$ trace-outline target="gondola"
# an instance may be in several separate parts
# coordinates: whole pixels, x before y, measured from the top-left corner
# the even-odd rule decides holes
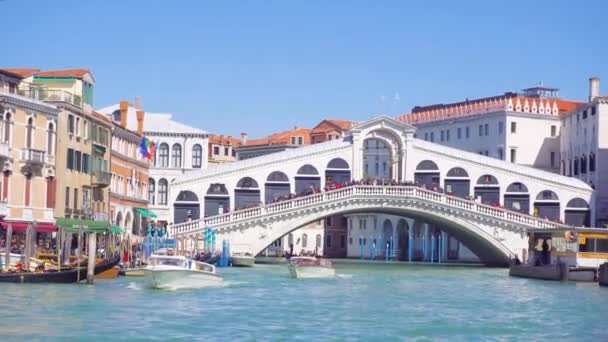
[[[87,276],[87,267],[83,267],[79,268],[75,268],[58,271],[52,271],[37,273],[0,273],[0,282],[21,283],[74,283],[78,281],[78,279],[85,280]],[[107,270],[117,265],[120,261],[120,256],[118,255],[113,258],[102,262],[95,266],[94,274],[98,274]]]

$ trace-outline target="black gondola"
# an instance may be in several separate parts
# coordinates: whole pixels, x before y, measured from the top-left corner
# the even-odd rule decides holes
[[[53,271],[37,273],[0,273],[0,282],[23,283],[74,283],[78,281],[78,279],[85,280],[87,276],[87,267],[83,267],[79,268],[75,268],[59,271]],[[106,260],[95,266],[94,274],[96,275],[105,271],[117,265],[120,261],[120,256],[118,255],[111,259]]]

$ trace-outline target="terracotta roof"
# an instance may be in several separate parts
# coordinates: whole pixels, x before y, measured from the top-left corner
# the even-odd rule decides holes
[[[39,72],[34,75],[37,77],[60,78],[71,77],[81,79],[86,73],[90,74],[90,70],[83,68],[74,69],[56,70]]]
[[[92,115],[93,117],[105,122],[111,123],[112,121],[109,119],[104,115],[94,111],[93,110]]]
[[[19,78],[24,78],[32,75],[40,71],[39,69],[33,68],[2,68],[4,69],[0,69],[0,72],[3,72]]]
[[[312,134],[319,133],[324,133],[328,131],[329,130],[325,127],[328,125],[333,126],[338,130],[345,131],[350,130],[354,125],[353,121],[343,120],[327,119],[322,121],[313,128],[311,132]]]
[[[222,145],[239,146],[241,145],[241,140],[233,137],[211,134],[213,135],[209,135],[209,143]]]
[[[255,139],[251,139],[247,141],[248,142],[242,146],[253,146],[276,145],[282,145],[291,144],[291,137],[303,137],[303,144],[305,145],[310,144],[310,136],[311,130],[306,128],[298,128],[300,129],[285,131],[281,132],[272,134],[263,138]]]

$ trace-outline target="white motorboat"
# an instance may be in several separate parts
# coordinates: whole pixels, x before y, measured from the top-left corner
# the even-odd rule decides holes
[[[159,289],[167,289],[171,290],[199,288],[217,286],[221,285],[223,280],[216,272],[215,266],[202,262],[189,259],[183,256],[174,255],[164,254],[153,254],[149,259],[148,264],[144,270],[144,276],[148,287]]]
[[[255,260],[254,256],[249,253],[245,252],[236,252],[238,253],[233,253],[233,254],[230,259],[231,259],[232,266],[239,267],[250,267],[254,266]]]
[[[324,259],[320,259],[313,257],[306,257],[302,256],[300,257],[291,257],[288,263],[288,267],[291,277],[296,278],[320,278],[335,277],[335,271],[330,260]]]

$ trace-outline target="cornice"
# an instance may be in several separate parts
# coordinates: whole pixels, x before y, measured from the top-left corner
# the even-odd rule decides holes
[[[17,106],[26,109],[45,113],[49,115],[56,116],[58,115],[60,111],[57,107],[49,105],[43,102],[22,97],[18,95],[0,93],[0,102],[3,102],[7,104]]]

